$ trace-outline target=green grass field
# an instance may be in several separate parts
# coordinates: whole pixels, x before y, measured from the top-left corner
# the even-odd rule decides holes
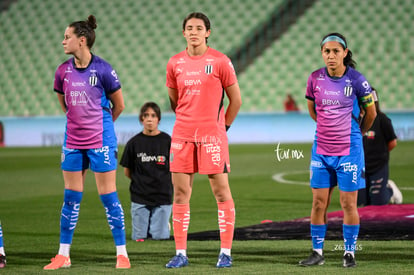
[[[325,247],[326,263],[321,267],[301,268],[296,263],[309,254],[311,246],[310,240],[264,241],[235,241],[232,252],[234,263],[232,269],[216,270],[215,265],[219,248],[219,241],[192,241],[188,243],[189,266],[179,270],[167,270],[164,266],[175,252],[173,241],[147,241],[140,243],[129,240],[131,232],[129,204],[129,182],[118,168],[118,193],[125,209],[127,232],[127,246],[132,266],[131,270],[123,271],[115,270],[115,249],[93,178],[93,173],[88,173],[78,225],[76,229],[71,252],[72,267],[67,270],[58,270],[55,274],[71,273],[80,274],[124,273],[145,274],[283,274],[308,273],[331,274],[342,272],[364,274],[393,274],[414,273],[414,241],[359,241],[362,250],[357,253],[358,268],[349,271],[343,269],[341,264],[342,252],[334,248],[342,244],[342,240],[327,240]],[[0,273],[9,274],[33,274],[46,273],[42,269],[57,252],[59,240],[59,223],[63,194],[63,182],[60,169],[60,148],[0,148],[0,218],[2,222],[8,265]],[[294,151],[293,157],[278,160],[275,150],[278,144],[260,145],[230,145],[231,165],[230,182],[236,206],[236,227],[242,227],[257,224],[266,219],[281,221],[309,216],[311,205],[311,192],[309,187],[303,184],[308,181],[308,167],[311,144],[280,144],[279,148],[291,157]],[[206,177],[197,175],[191,202],[191,214],[190,233],[218,229],[216,205]],[[414,185],[412,181],[414,164],[414,142],[400,142],[391,155],[390,176],[401,189],[404,196],[404,203],[414,203]],[[336,190],[329,211],[340,210],[338,194]],[[283,179],[298,184],[287,184],[274,181],[271,175],[284,173]]]

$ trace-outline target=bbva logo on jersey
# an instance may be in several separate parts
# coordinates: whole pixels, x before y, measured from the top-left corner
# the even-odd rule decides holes
[[[344,95],[348,97],[352,95],[353,90],[352,86],[346,86],[344,89]]]
[[[212,73],[213,71],[213,65],[209,64],[205,66],[205,73],[208,75]]]

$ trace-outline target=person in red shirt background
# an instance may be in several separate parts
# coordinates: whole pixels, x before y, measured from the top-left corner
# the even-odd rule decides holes
[[[284,108],[286,112],[297,111],[299,111],[299,107],[297,106],[296,102],[291,94],[287,94],[287,96],[284,102]]]

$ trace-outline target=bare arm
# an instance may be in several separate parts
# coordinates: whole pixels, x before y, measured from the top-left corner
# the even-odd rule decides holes
[[[225,116],[225,124],[226,126],[230,126],[232,124],[236,117],[239,111],[242,104],[242,102],[240,90],[238,83],[236,83],[226,88],[225,89],[227,96],[229,100],[229,104],[226,111]]]
[[[397,143],[397,139],[394,139],[388,142],[388,151],[390,151],[394,149],[396,147]]]
[[[124,167],[124,172],[125,176],[129,178],[130,180],[131,178],[131,173],[129,168]]]
[[[168,86],[168,94],[169,96],[171,109],[175,112],[176,106],[177,108],[178,96],[178,90],[173,88],[169,88]]]
[[[317,116],[316,114],[315,105],[314,101],[308,99],[307,102],[308,110],[310,115],[312,119],[316,122],[316,116]]]
[[[375,105],[373,104],[371,105],[366,107],[362,107],[364,108],[364,113],[365,113],[364,117],[362,121],[361,127],[361,131],[362,135],[366,135],[365,134],[371,127],[374,121],[377,114],[376,111]]]
[[[67,112],[67,108],[66,106],[64,94],[56,93],[58,98],[58,100],[60,104],[61,108],[65,114]]]
[[[113,106],[112,107],[112,113],[113,121],[115,121],[120,115],[124,109],[125,107],[124,101],[121,88],[110,95],[110,99]]]

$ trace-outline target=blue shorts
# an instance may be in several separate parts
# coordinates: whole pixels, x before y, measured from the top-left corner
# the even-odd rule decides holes
[[[74,172],[81,171],[85,170],[89,168],[94,172],[106,172],[118,169],[117,168],[117,154],[118,152],[117,147],[104,146],[99,149],[70,149],[62,146],[61,161],[61,169],[65,171],[70,171]]]
[[[345,156],[333,156],[321,155],[316,153],[316,143],[314,143],[312,150],[312,154],[310,168],[310,186],[313,188],[329,188],[337,185],[341,191],[352,192],[365,187],[364,168],[365,170],[364,158],[364,154],[362,146],[351,146],[349,155]]]

